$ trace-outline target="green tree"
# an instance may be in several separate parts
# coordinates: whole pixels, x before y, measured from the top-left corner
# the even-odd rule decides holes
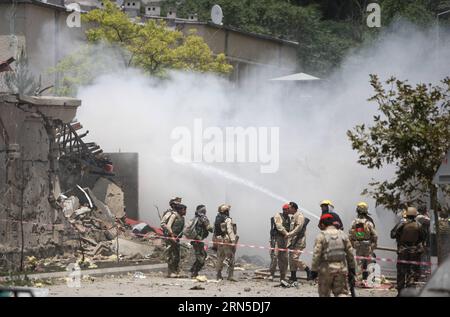
[[[36,95],[40,93],[41,83],[41,78],[37,79],[32,73],[29,68],[28,59],[25,52],[23,48],[22,48],[16,59],[15,64],[14,70],[2,73],[5,85],[9,92],[13,93],[17,93],[27,95]]]
[[[192,32],[188,35],[168,29],[164,23],[152,20],[142,23],[138,20],[133,21],[113,3],[105,0],[104,8],[91,11],[82,16],[83,22],[88,23],[92,26],[85,32],[89,45],[70,55],[61,60],[53,71],[63,73],[63,79],[57,93],[74,94],[78,86],[90,83],[95,77],[108,72],[115,68],[134,67],[141,69],[148,75],[165,76],[167,69],[179,69],[198,72],[211,72],[221,74],[227,74],[232,70],[232,66],[228,64],[223,54],[214,55],[203,39]],[[112,52],[113,57],[106,53],[99,52],[99,48],[111,48],[105,52]]]
[[[437,200],[437,189],[433,183],[433,179],[446,153],[450,147],[450,78],[445,78],[440,86],[434,86],[430,84],[419,84],[414,87],[393,77],[385,82],[390,88],[386,90],[376,75],[371,75],[370,82],[376,93],[368,100],[377,102],[380,114],[374,116],[373,125],[368,127],[364,124],[358,125],[347,133],[353,147],[359,154],[359,163],[371,169],[379,169],[386,166],[395,166],[395,175],[392,179],[380,181],[375,180],[369,184],[371,188],[366,188],[362,194],[370,194],[376,201],[376,205],[382,205],[394,211],[400,210],[403,202],[414,205],[422,204],[429,197],[435,218],[438,219],[437,211],[440,207]],[[450,194],[449,188],[445,186],[443,190]],[[439,235],[439,229],[436,221],[436,231]],[[438,255],[440,248],[438,244]]]

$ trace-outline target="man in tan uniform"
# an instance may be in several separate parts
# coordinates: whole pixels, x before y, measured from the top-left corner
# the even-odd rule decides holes
[[[287,235],[288,239],[289,257],[289,267],[291,272],[291,276],[289,282],[293,283],[297,281],[296,273],[298,269],[306,271],[308,281],[310,278],[310,269],[305,262],[300,259],[301,254],[306,247],[306,227],[309,221],[305,221],[305,218],[302,212],[298,209],[298,205],[294,202],[289,202],[290,209],[290,213],[293,214],[291,226],[292,230]]]
[[[378,238],[373,221],[368,212],[368,205],[364,202],[359,202],[356,209],[357,217],[353,221],[349,233],[349,237],[352,245],[356,252],[356,256],[359,256],[369,258],[373,257],[374,251],[377,245]],[[367,268],[370,261],[369,259],[358,259],[358,268],[360,268],[362,273],[362,280],[366,281],[368,277],[368,273]]]
[[[280,213],[276,213],[274,217],[275,229],[276,229],[275,236],[275,251],[277,255],[278,264],[280,272],[280,283],[286,282],[286,275],[288,267],[288,255],[287,248],[288,234],[290,230],[291,225],[290,212],[290,207],[288,203],[282,206],[284,212]],[[278,250],[283,249],[285,250]]]
[[[236,282],[237,280],[233,277],[234,271],[235,256],[236,248],[236,244],[239,238],[236,234],[237,232],[236,225],[232,222],[232,218],[230,218],[229,213],[231,206],[226,204],[221,204],[218,209],[218,214],[215,221],[214,230],[215,241],[218,242],[217,251],[217,262],[216,266],[217,276],[217,280],[222,280],[222,271],[225,259],[228,259],[228,280]]]
[[[179,277],[180,273],[179,265],[181,256],[180,252],[181,252],[179,239],[182,237],[185,222],[184,217],[186,213],[186,206],[182,204],[175,204],[174,207],[174,211],[171,211],[166,220],[161,222],[161,227],[166,238],[165,241],[167,249],[168,273],[168,277],[174,278]]]
[[[332,291],[334,296],[345,297],[349,295],[348,283],[348,274],[355,274],[355,260],[353,254],[353,249],[349,239],[343,231],[338,229],[332,224],[337,222],[333,215],[329,214],[325,214],[321,216],[319,224],[322,230],[318,235],[315,242],[312,264],[312,269],[311,276],[314,280],[318,276],[318,291],[320,297],[329,297]]]

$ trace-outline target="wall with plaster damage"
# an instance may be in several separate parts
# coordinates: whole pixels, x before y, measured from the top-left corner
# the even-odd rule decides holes
[[[61,207],[55,202],[60,193],[59,180],[57,175],[58,165],[57,157],[58,151],[54,143],[56,127],[60,124],[69,122],[74,118],[77,108],[80,104],[80,100],[67,98],[52,98],[30,97],[0,94],[0,163],[2,167],[0,171],[0,270],[11,269],[20,269],[23,257],[30,254],[41,256],[53,255],[75,245],[75,233],[61,211]]]

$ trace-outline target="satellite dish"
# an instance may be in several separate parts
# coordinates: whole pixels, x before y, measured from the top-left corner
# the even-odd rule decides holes
[[[223,14],[222,10],[220,6],[216,4],[216,5],[213,6],[211,10],[211,19],[214,24],[222,25]]]

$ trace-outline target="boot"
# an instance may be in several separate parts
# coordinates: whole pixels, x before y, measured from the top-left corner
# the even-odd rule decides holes
[[[291,271],[291,276],[289,282],[292,283],[297,281],[296,272],[297,271]]]
[[[363,272],[362,273],[362,278],[365,282],[367,280],[369,273],[370,272],[365,271]]]
[[[307,281],[310,281],[312,279],[311,276],[311,271],[309,267],[306,267],[305,270],[307,277]]]
[[[216,279],[217,280],[223,280],[222,273],[221,272],[217,272]]]

